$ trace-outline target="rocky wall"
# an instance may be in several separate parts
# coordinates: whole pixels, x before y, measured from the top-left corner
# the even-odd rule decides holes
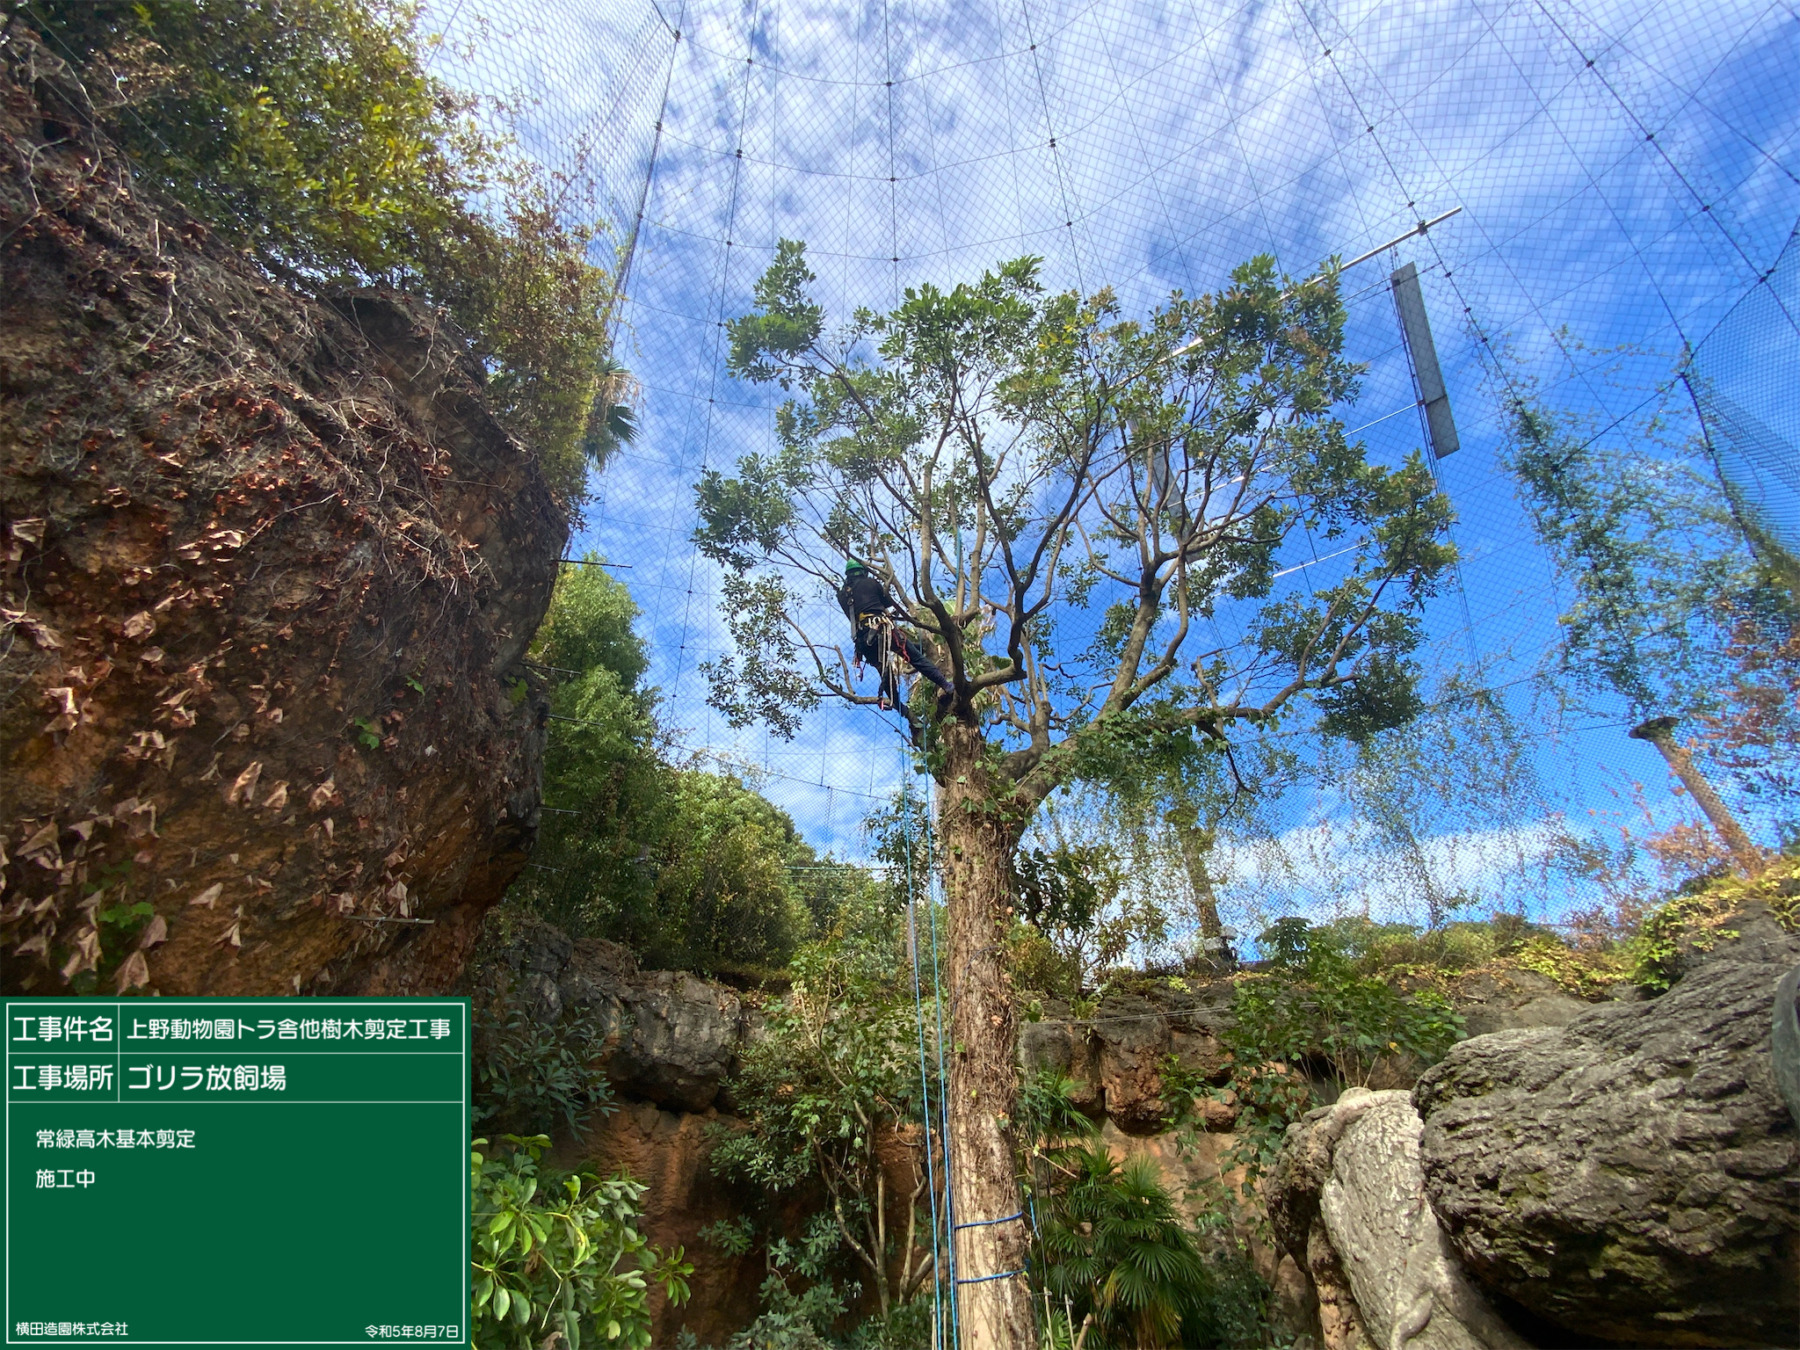
[[[16,22],[0,41],[0,769],[0,931],[8,992],[133,989],[174,994],[443,991],[458,974],[486,911],[521,867],[537,826],[543,733],[538,699],[518,660],[547,607],[567,526],[531,453],[497,424],[483,400],[484,370],[441,316],[396,294],[368,292],[313,299],[281,285],[169,203],[147,199],[94,125],[85,89]]]

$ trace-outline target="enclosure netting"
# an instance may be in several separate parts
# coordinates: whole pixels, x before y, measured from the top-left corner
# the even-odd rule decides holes
[[[612,246],[628,259],[618,354],[642,382],[642,435],[596,483],[580,547],[629,565],[668,719],[683,750],[744,770],[840,858],[861,856],[858,822],[906,772],[894,725],[870,710],[822,707],[792,743],[731,729],[707,705],[699,666],[729,644],[717,611],[719,576],[692,546],[694,480],[772,443],[772,394],[726,374],[724,322],[751,308],[750,289],[782,238],[804,240],[829,314],[892,306],[911,284],[968,281],[1004,258],[1039,254],[1051,287],[1114,288],[1128,313],[1222,285],[1235,264],[1266,251],[1292,276],[1363,253],[1457,207],[1461,213],[1344,273],[1349,357],[1368,366],[1359,401],[1341,415],[1378,461],[1396,462],[1424,436],[1387,278],[1395,266],[1416,263],[1462,441],[1435,469],[1456,510],[1460,574],[1428,611],[1427,668],[1479,691],[1504,776],[1389,784],[1375,806],[1341,775],[1317,778],[1229,822],[1215,856],[1227,918],[1245,929],[1285,911],[1419,921],[1462,899],[1553,920],[1598,898],[1589,880],[1558,866],[1554,839],[1622,825],[1635,780],[1661,785],[1661,765],[1614,720],[1564,711],[1530,678],[1557,638],[1558,585],[1503,468],[1502,393],[1520,377],[1599,438],[1633,436],[1648,409],[1709,418],[1712,467],[1775,536],[1796,543],[1797,332],[1791,234],[1800,211],[1794,85],[1800,23],[1792,4],[1466,0],[1431,4],[958,2],[822,5],[696,0],[433,0],[423,27],[446,35],[432,73],[482,93],[527,96],[523,143],[550,167],[594,175]],[[1329,553],[1303,559],[1283,584],[1303,588],[1333,574]],[[1654,785],[1644,804],[1663,823],[1679,807]],[[1290,730],[1302,762],[1339,753]]]

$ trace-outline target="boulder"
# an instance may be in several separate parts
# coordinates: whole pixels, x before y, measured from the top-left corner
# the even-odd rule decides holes
[[[1291,1127],[1266,1182],[1265,1195],[1273,1232],[1317,1290],[1320,1330],[1326,1350],[1355,1350],[1365,1339],[1383,1350],[1524,1350],[1526,1343],[1500,1318],[1458,1266],[1426,1195],[1419,1159],[1420,1121],[1407,1092],[1352,1088],[1332,1106],[1316,1110]]]
[[[16,20],[0,39],[0,282],[0,630],[9,669],[0,715],[0,929],[6,993],[127,992],[197,995],[444,992],[455,981],[487,912],[524,865],[537,828],[544,730],[522,654],[548,605],[568,527],[534,456],[489,411],[483,366],[443,316],[395,292],[307,296],[279,283],[174,206],[137,188],[124,159],[96,130],[84,89]],[[98,916],[151,906],[133,931]]]
[[[686,972],[639,971],[632,953],[621,945],[600,939],[570,940],[559,928],[529,915],[507,914],[490,932],[473,985],[491,988],[497,977],[505,981],[532,1017],[549,1024],[567,1015],[592,1017],[605,1037],[602,1065],[615,1092],[629,1099],[650,1102],[674,1111],[701,1112],[718,1103],[723,1082],[736,1066],[739,1048],[754,1029],[754,1016],[732,989]]]
[[[714,1104],[726,1077],[733,1069],[748,1025],[741,1002],[734,990],[685,972],[655,971],[618,981],[613,992],[597,1001],[613,1049],[607,1063],[608,1077],[619,1091],[678,1111],[701,1111]]]
[[[1473,1037],[1505,1030],[1563,1026],[1590,1006],[1569,994],[1558,982],[1540,973],[1520,968],[1473,972],[1458,982],[1451,998],[1464,1019],[1466,1035]]]
[[[1162,1061],[1171,1053],[1172,1037],[1168,1018],[1145,999],[1130,997],[1107,998],[1088,1032],[1097,1052],[1095,1059],[1099,1089],[1107,1117],[1124,1133],[1144,1135],[1160,1132],[1169,1113],[1162,1095]]]
[[[1085,1114],[1110,1120],[1127,1135],[1149,1135],[1164,1129],[1169,1111],[1164,1098],[1163,1066],[1169,1058],[1190,1075],[1213,1084],[1225,1082],[1231,1064],[1219,1036],[1230,1024],[1231,984],[1223,981],[1188,991],[1156,983],[1142,993],[1112,993],[1103,999],[1091,1019],[1070,1019],[1065,1005],[1052,1004],[1050,1017],[1021,1026],[1019,1059],[1026,1074],[1047,1070],[1066,1075],[1077,1084],[1072,1100]],[[1236,1112],[1216,1104],[1202,1110],[1210,1128],[1229,1128]]]
[[[1022,1024],[1020,1030],[1020,1061],[1025,1074],[1051,1072],[1070,1079],[1075,1086],[1070,1099],[1078,1110],[1097,1119],[1104,1117],[1104,1101],[1098,1087],[1099,1075],[1094,1062],[1094,1049],[1089,1040],[1087,1023],[1062,1020],[1041,1020]]]
[[[1422,1077],[1412,1097],[1425,1122],[1421,1153],[1428,1193],[1455,1250],[1480,1283],[1574,1333],[1639,1346],[1795,1345],[1800,1316],[1800,1137],[1776,1087],[1770,1052],[1770,1000],[1778,978],[1800,958],[1800,943],[1758,905],[1723,926],[1714,952],[1657,1000],[1594,1006],[1563,1027],[1502,1032],[1465,1041]]]

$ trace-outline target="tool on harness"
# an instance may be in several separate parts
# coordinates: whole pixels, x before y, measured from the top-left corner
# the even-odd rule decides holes
[[[839,603],[852,625],[857,673],[865,662],[875,664],[881,681],[877,702],[881,708],[904,707],[901,663],[934,684],[940,691],[938,706],[940,715],[947,711],[954,694],[951,685],[918,644],[897,625],[911,619],[867,565],[852,557],[845,562],[845,580],[838,592]]]

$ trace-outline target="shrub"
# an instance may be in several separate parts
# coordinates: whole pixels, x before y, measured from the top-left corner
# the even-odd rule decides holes
[[[773,1313],[788,1312],[790,1269],[818,1287],[838,1260],[874,1291],[877,1317],[885,1325],[933,1278],[932,1257],[921,1245],[930,1228],[917,1220],[929,1177],[921,1150],[912,1155],[913,1190],[905,1199],[906,1223],[895,1223],[880,1148],[920,1117],[921,1059],[919,1022],[896,916],[873,906],[846,912],[832,935],[803,947],[794,960],[792,990],[764,1007],[765,1034],[744,1049],[741,1068],[730,1084],[741,1123],[717,1127],[711,1166],[718,1175],[754,1186],[771,1203],[803,1186],[820,1188],[829,1204],[810,1221],[800,1245],[778,1237],[769,1242],[770,1278],[763,1291]],[[772,1233],[780,1216],[771,1214],[763,1230]]]
[[[597,238],[584,197],[585,171],[554,178],[482,126],[508,116],[501,106],[482,108],[430,74],[422,58],[417,6],[404,0],[33,0],[22,12],[84,80],[106,133],[130,155],[138,181],[170,197],[275,274],[304,289],[382,282],[446,308],[469,336],[489,375],[489,399],[503,422],[538,453],[553,484],[570,500],[580,497],[587,446],[603,454],[617,384],[606,379],[608,274],[587,258]]]
[[[1228,1086],[1238,1106],[1240,1141],[1232,1165],[1245,1164],[1250,1181],[1273,1159],[1287,1125],[1312,1108],[1314,1092],[1301,1067],[1310,1066],[1347,1085],[1366,1083],[1377,1062],[1388,1056],[1409,1055],[1427,1064],[1437,1061],[1462,1034],[1462,1021],[1442,993],[1428,987],[1407,994],[1379,976],[1363,974],[1328,929],[1312,927],[1303,919],[1287,917],[1260,935],[1260,945],[1271,956],[1264,968],[1238,976],[1233,1001],[1234,1024],[1221,1038],[1233,1060]]]
[[[1083,1325],[1092,1322],[1086,1344],[1149,1347],[1192,1344],[1182,1333],[1204,1303],[1209,1284],[1207,1269],[1195,1242],[1177,1218],[1171,1198],[1159,1181],[1154,1163],[1141,1155],[1118,1164],[1103,1143],[1091,1142],[1058,1151],[1057,1165],[1071,1174],[1059,1188],[1041,1229],[1046,1285],[1054,1302],[1068,1300]]]
[[[535,1020],[508,995],[473,1008],[471,1057],[473,1070],[472,1119],[477,1124],[529,1135],[549,1131],[560,1119],[573,1133],[595,1109],[609,1115],[613,1109],[610,1086],[596,1062],[604,1048],[605,1032],[591,1015],[567,1012],[553,1025]]]
[[[571,1350],[580,1350],[584,1338],[631,1347],[650,1346],[649,1282],[655,1279],[673,1304],[686,1302],[691,1269],[679,1247],[666,1254],[647,1244],[637,1230],[644,1187],[622,1173],[609,1179],[541,1171],[538,1164],[550,1141],[544,1137],[503,1136],[497,1146],[476,1138],[471,1147],[471,1344],[478,1350],[533,1350],[559,1332]]]
[[[1431,989],[1404,995],[1385,979],[1362,974],[1330,939],[1330,934],[1297,918],[1281,919],[1261,936],[1262,947],[1272,955],[1266,970],[1240,977],[1234,999],[1235,1028],[1227,1034],[1227,1046],[1244,1062],[1323,1060],[1335,1077],[1347,1084],[1364,1084],[1378,1059],[1400,1052],[1434,1063],[1460,1036],[1461,1021],[1444,997]]]
[[[1267,1289],[1235,1242],[1207,1236],[1228,1226],[1222,1192],[1219,1206],[1191,1227],[1182,1220],[1151,1159],[1141,1156],[1119,1163],[1097,1136],[1097,1127],[1073,1106],[1074,1083],[1063,1075],[1044,1070],[1021,1086],[1015,1134],[1024,1144],[1024,1169],[1037,1237],[1032,1263],[1034,1297],[1048,1300],[1043,1345],[1061,1350],[1074,1346],[1261,1346]]]
[[[1748,903],[1765,903],[1778,924],[1791,932],[1800,932],[1800,858],[1778,857],[1770,860],[1762,873],[1752,880],[1731,874],[1709,879],[1665,902],[1647,916],[1624,946],[1632,980],[1656,993],[1667,989],[1679,975],[1682,956],[1687,951],[1709,952],[1719,939],[1737,936],[1724,925]]]

